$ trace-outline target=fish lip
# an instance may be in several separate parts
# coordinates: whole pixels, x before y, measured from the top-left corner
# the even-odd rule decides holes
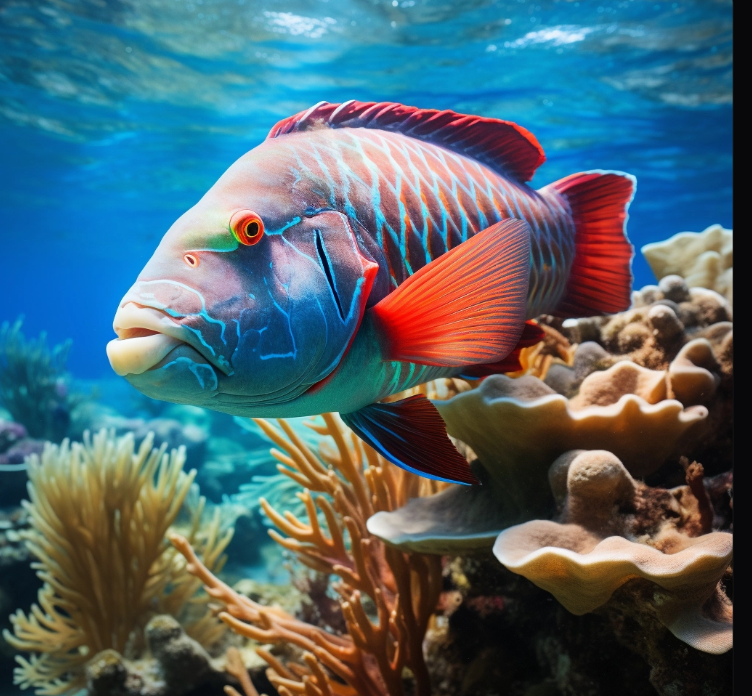
[[[144,303],[128,300],[121,304],[116,313],[113,325],[114,330],[120,340],[128,340],[129,336],[122,337],[129,332],[140,329],[173,337],[191,347],[218,371],[227,376],[233,375],[233,371],[229,366],[220,362],[216,355],[211,354],[198,338],[196,334],[175,321],[174,317],[162,309]],[[128,305],[133,305],[137,310],[137,314],[133,313],[128,316]],[[117,324],[120,317],[121,323]]]

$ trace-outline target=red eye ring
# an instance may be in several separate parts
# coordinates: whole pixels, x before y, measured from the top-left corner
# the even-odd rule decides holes
[[[199,264],[199,259],[197,255],[190,253],[186,253],[183,257],[184,262],[191,268],[197,268]]]
[[[232,217],[230,223],[230,227],[234,235],[240,244],[251,246],[259,242],[263,236],[264,232],[264,224],[259,215],[252,211],[248,210],[242,210],[236,212]]]

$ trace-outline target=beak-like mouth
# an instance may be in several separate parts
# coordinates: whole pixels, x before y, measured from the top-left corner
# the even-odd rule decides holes
[[[108,357],[113,370],[120,376],[141,374],[158,366],[171,351],[180,346],[184,347],[181,352],[196,362],[209,363],[227,375],[228,371],[200,350],[201,346],[194,333],[172,320],[165,312],[131,302],[127,302],[117,310],[114,321],[114,329],[118,337],[107,344]]]

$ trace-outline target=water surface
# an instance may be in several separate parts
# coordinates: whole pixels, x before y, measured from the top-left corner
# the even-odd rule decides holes
[[[94,378],[110,374],[104,351],[116,305],[171,223],[198,199],[232,161],[260,142],[276,121],[320,101],[383,100],[503,118],[518,122],[536,134],[549,157],[532,182],[536,188],[575,171],[594,168],[626,170],[639,178],[628,230],[636,246],[685,230],[699,230],[715,222],[731,226],[731,2],[625,2],[385,0],[6,0],[0,3],[0,244],[0,321],[24,314],[27,335],[46,329],[54,340],[74,338],[70,367],[76,376]],[[653,279],[640,257],[634,264],[638,286]]]

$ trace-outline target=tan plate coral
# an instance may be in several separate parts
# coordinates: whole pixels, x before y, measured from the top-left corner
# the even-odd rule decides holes
[[[500,531],[510,525],[539,516],[547,516],[552,506],[552,497],[543,482],[551,460],[571,449],[608,448],[619,456],[634,475],[643,476],[656,470],[675,449],[687,432],[708,416],[705,406],[684,407],[678,400],[664,398],[672,388],[671,371],[652,371],[624,361],[584,379],[577,396],[570,401],[533,376],[514,379],[501,375],[489,377],[478,388],[435,403],[446,423],[450,435],[467,444],[478,458],[474,467],[484,486],[471,488],[454,486],[436,495],[412,500],[398,511],[377,513],[368,522],[369,531],[394,546],[429,553],[448,553],[491,546]],[[701,353],[706,367],[705,352],[699,348],[682,353],[680,379],[683,390],[697,403],[709,384],[717,383],[713,373],[690,362],[695,353]]]
[[[645,245],[641,250],[658,280],[668,275],[678,275],[684,278],[689,287],[701,287],[714,290],[732,301],[733,231],[716,224],[707,228],[702,232],[681,232],[666,240]]]
[[[500,534],[494,546],[494,553],[503,565],[552,593],[569,611],[579,615],[590,612],[606,603],[617,588],[634,578],[642,578],[655,584],[651,608],[658,619],[676,636],[696,649],[712,653],[722,653],[732,648],[731,604],[718,585],[732,558],[732,536],[724,532],[712,532],[698,536],[697,521],[703,501],[698,501],[686,487],[670,491],[657,491],[635,481],[617,457],[606,451],[569,452],[553,463],[550,473],[551,486],[563,509],[560,521],[536,520],[509,528]],[[655,517],[656,503],[672,513]]]

